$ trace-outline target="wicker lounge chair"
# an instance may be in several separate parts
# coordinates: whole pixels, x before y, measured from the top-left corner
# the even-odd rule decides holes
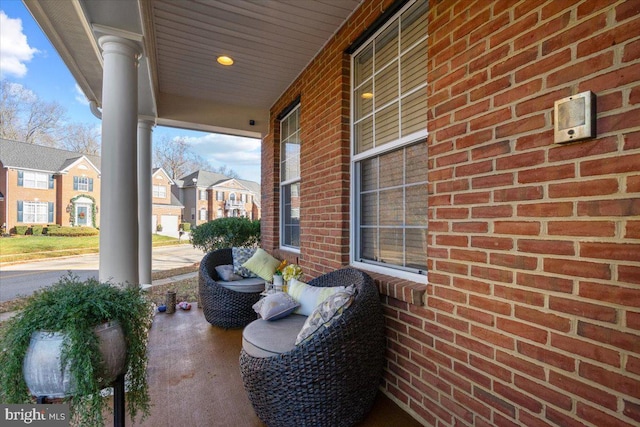
[[[250,400],[259,418],[269,427],[282,426],[350,426],[362,420],[372,407],[381,380],[385,350],[384,323],[379,294],[370,277],[364,273],[352,268],[345,268],[321,276],[308,283],[314,286],[334,286],[355,284],[357,291],[353,304],[334,322],[327,328],[317,332],[308,340],[296,346],[293,350],[270,357],[254,357],[242,349],[240,359],[240,367],[244,385]]]
[[[257,315],[252,307],[260,298],[260,292],[239,292],[223,286],[219,283],[221,279],[216,271],[215,266],[232,264],[232,248],[214,250],[205,255],[201,262],[199,272],[199,289],[200,301],[206,320],[213,325],[227,329],[243,327],[252,321],[257,319]]]

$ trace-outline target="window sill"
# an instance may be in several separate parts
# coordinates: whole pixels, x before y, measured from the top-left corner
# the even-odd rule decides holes
[[[428,285],[401,278],[390,276],[375,272],[367,271],[367,273],[372,277],[375,284],[381,294],[416,306],[425,306],[425,297]]]

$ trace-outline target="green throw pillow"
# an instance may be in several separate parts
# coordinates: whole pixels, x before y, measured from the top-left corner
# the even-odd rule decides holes
[[[247,261],[242,264],[242,266],[263,279],[267,281],[273,281],[273,275],[280,264],[280,261],[275,258],[261,248],[258,248],[253,255]]]

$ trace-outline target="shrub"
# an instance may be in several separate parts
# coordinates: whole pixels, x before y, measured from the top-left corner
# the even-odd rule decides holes
[[[67,237],[90,236],[97,235],[100,233],[97,229],[90,227],[68,227],[61,227],[53,228],[49,229],[47,234],[50,236]]]
[[[191,241],[194,247],[207,252],[218,249],[244,246],[253,247],[257,246],[260,240],[260,220],[250,220],[244,217],[230,217],[228,218],[219,218],[200,225],[193,229],[191,235]]]
[[[191,224],[187,222],[183,222],[182,224],[181,222],[179,229],[185,232],[189,232],[191,229]]]
[[[157,224],[156,229],[157,232],[161,232],[163,229],[163,228],[162,224]]]
[[[54,230],[60,228],[61,226],[57,224],[49,224],[44,228],[43,233],[44,234],[49,234],[50,229],[51,230]]]
[[[26,233],[29,227],[27,226],[15,226],[15,233],[19,235],[26,235]]]
[[[32,235],[37,236],[39,236],[43,234],[43,228],[45,228],[41,225],[34,225],[31,227],[31,231]]]

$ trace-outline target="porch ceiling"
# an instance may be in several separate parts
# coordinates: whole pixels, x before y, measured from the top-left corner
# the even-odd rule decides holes
[[[102,104],[102,60],[97,38],[104,34],[116,34],[139,42],[144,51],[139,70],[139,114],[157,118],[157,124],[239,135],[259,137],[268,131],[269,108],[360,4],[362,0],[176,0],[71,0],[67,1],[23,0],[25,4],[59,53],[88,98]],[[236,61],[231,67],[224,67],[216,63],[217,56],[225,54]]]

